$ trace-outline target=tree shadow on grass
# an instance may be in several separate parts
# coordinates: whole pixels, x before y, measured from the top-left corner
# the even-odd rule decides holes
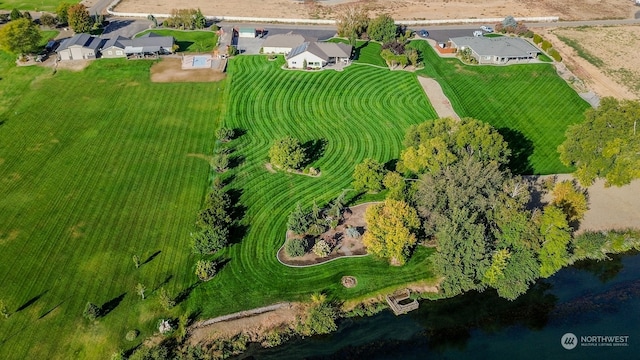
[[[238,167],[239,166],[245,161],[245,157],[241,155],[235,155],[229,157],[229,166],[228,164],[229,169],[233,169]]]
[[[110,300],[101,306],[101,317],[103,317],[107,315],[111,312],[119,305],[126,295],[127,293],[125,292],[114,298]]]
[[[181,291],[175,298],[174,300],[176,304],[177,305],[181,303],[187,299],[194,289],[198,287],[202,282],[198,281],[197,281]]]
[[[233,130],[234,134],[231,140],[233,140],[237,139],[241,137],[247,133],[247,131],[246,129],[238,128],[234,128]]]
[[[63,304],[66,300],[64,300],[59,303],[39,316],[38,319],[41,319],[45,317],[56,309]]]
[[[230,215],[234,222],[229,229],[229,244],[239,243],[241,239],[245,236],[248,230],[248,226],[240,223],[244,216],[247,209],[246,206],[242,205],[240,201],[240,198],[243,192],[241,189],[231,189],[227,191],[227,193],[231,201],[232,207],[230,210]]]
[[[364,48],[369,44],[368,40],[367,42],[364,42],[359,45],[353,47],[353,54],[352,59],[355,60],[359,60],[359,57],[363,48]]]
[[[16,312],[19,312],[27,308],[37,301],[38,300],[45,294],[50,290],[45,290],[45,291],[35,296],[27,301],[16,310]]]
[[[178,51],[182,52],[187,51],[187,50],[190,46],[194,44],[194,42],[192,41],[187,41],[184,40],[180,41],[176,41],[176,46],[177,44],[179,48]]]
[[[158,250],[147,258],[142,264],[143,265],[149,263],[151,261],[161,253],[161,250]]]
[[[520,131],[507,128],[501,128],[497,130],[503,137],[511,151],[511,157],[510,155],[508,166],[512,173],[519,175],[529,175],[533,173],[533,168],[530,162],[530,158],[534,150],[533,142],[530,140]]]
[[[168,284],[169,282],[173,277],[173,276],[174,275],[170,274],[166,276],[162,282],[161,282],[156,286],[154,291],[156,291],[161,288]]]
[[[324,155],[325,150],[328,143],[327,139],[321,138],[322,139],[312,140],[308,141],[301,145],[307,157],[307,160],[303,166],[307,166],[316,161]]]

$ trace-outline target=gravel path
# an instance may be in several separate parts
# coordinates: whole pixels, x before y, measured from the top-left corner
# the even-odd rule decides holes
[[[450,117],[455,119],[460,120],[460,118],[453,108],[449,100],[443,92],[441,87],[438,82],[433,79],[424,77],[418,76],[418,79],[426,94],[439,117],[442,118]]]
[[[252,316],[260,314],[277,310],[283,308],[288,308],[293,305],[290,303],[279,303],[272,305],[263,307],[235,313],[214,318],[203,321],[195,324],[195,328],[211,325],[220,322],[233,320]]]

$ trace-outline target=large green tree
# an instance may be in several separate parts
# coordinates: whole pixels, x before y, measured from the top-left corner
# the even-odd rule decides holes
[[[386,172],[383,165],[375,160],[367,157],[363,162],[355,166],[355,169],[353,175],[353,185],[356,191],[377,192],[383,190],[383,181]]]
[[[577,167],[575,175],[583,186],[590,186],[596,178],[604,178],[607,185],[621,186],[630,183],[633,179],[640,178],[640,105],[640,101],[620,100],[610,97],[602,99],[599,107],[595,109],[588,109],[585,114],[585,122],[571,126],[567,129],[565,142],[559,146],[560,158],[564,164]]]
[[[36,25],[28,19],[22,18],[12,21],[0,28],[0,48],[4,50],[12,53],[21,55],[35,50],[41,38],[41,34]]]
[[[551,205],[545,207],[542,215],[539,220],[539,230],[543,240],[543,243],[539,253],[540,267],[540,275],[545,278],[552,275],[567,263],[568,255],[568,246],[571,240],[571,236],[566,216],[561,209]]]
[[[397,27],[394,20],[390,15],[386,14],[382,14],[370,21],[367,28],[367,34],[371,39],[385,43],[395,40],[397,33]]]
[[[92,20],[88,11],[85,5],[81,4],[76,4],[68,8],[67,17],[68,15],[68,23],[72,30],[77,33],[86,33],[90,31],[92,24]]]
[[[299,140],[288,136],[283,138],[276,140],[269,151],[269,155],[271,164],[287,170],[292,169],[296,170],[302,167],[307,159],[306,154]]]
[[[367,229],[364,234],[363,241],[369,252],[384,258],[389,259],[391,263],[400,265],[404,264],[417,240],[415,234],[419,227],[420,223],[416,210],[403,201],[393,200],[387,200],[383,203],[370,206],[365,213],[365,217],[367,224]]]
[[[65,2],[61,2],[56,8],[56,12],[58,23],[62,25],[68,23],[68,14],[69,8],[73,5]]]
[[[369,18],[368,11],[362,6],[352,5],[343,7],[340,12],[336,16],[336,22],[338,35],[342,37],[357,38],[361,36],[367,29]]]

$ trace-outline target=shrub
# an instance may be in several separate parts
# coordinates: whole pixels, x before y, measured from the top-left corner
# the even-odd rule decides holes
[[[361,235],[357,228],[349,226],[345,231],[346,236],[350,237],[351,238],[359,238]]]
[[[162,307],[166,310],[169,310],[175,306],[175,302],[171,297],[168,292],[165,288],[161,288],[160,291],[159,298],[159,302]]]
[[[328,243],[324,240],[320,240],[315,243],[315,244],[312,249],[313,253],[320,257],[324,257],[328,256],[331,251],[331,249]]]
[[[227,142],[231,140],[233,138],[234,134],[234,130],[232,129],[221,127],[216,132],[216,136],[219,140],[223,142]]]
[[[225,247],[228,243],[229,232],[226,227],[214,225],[213,227],[207,228],[192,235],[191,245],[194,252],[200,254],[211,254]]]
[[[227,171],[229,166],[230,161],[229,160],[229,156],[226,154],[222,153],[220,154],[214,155],[212,159],[212,165],[217,172],[222,173]]]
[[[10,316],[8,309],[3,300],[0,300],[0,316],[7,318]]]
[[[528,30],[523,34],[521,35],[525,37],[526,38],[532,38],[534,35],[533,31],[529,30]]]
[[[543,40],[541,36],[537,34],[534,34],[533,37],[533,42],[536,44],[540,44]]]
[[[96,305],[88,301],[83,312],[83,316],[87,319],[91,321],[93,321],[97,319],[100,315],[100,308]]]
[[[45,13],[41,15],[40,19],[40,23],[44,26],[52,28],[57,24],[57,20],[54,16],[50,14]]]
[[[310,217],[310,213],[306,212],[298,202],[293,212],[289,215],[288,220],[288,229],[297,234],[303,234],[307,232],[311,224]]]
[[[311,235],[319,235],[325,232],[326,231],[326,227],[323,225],[319,223],[315,223],[311,225],[307,231],[308,234]]]
[[[308,245],[307,239],[290,239],[286,241],[285,246],[285,251],[288,257],[297,257],[302,256],[306,253]]]
[[[392,41],[386,43],[382,45],[382,50],[388,49],[389,50],[395,55],[401,55],[405,53],[405,48],[404,44],[396,41]]]
[[[296,170],[301,168],[307,159],[305,152],[299,140],[288,136],[283,138],[276,140],[269,151],[269,157],[272,164],[283,169],[292,169]]]
[[[212,261],[203,260],[199,260],[196,264],[196,269],[195,273],[201,281],[205,281],[210,280],[216,273],[216,264]]]
[[[542,43],[541,48],[546,52],[550,47],[551,49],[552,45],[549,41],[545,40]]]
[[[558,62],[562,61],[562,57],[561,56],[556,49],[552,48],[548,51],[549,56],[551,56],[554,60]]]
[[[139,333],[136,329],[128,331],[125,337],[127,341],[132,341],[136,339],[139,334]]]

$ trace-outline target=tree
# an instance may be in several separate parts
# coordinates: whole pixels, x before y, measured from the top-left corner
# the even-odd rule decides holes
[[[386,43],[395,40],[397,33],[397,27],[394,20],[390,15],[386,14],[382,14],[370,21],[367,28],[367,33],[370,39],[384,43]]]
[[[159,297],[158,299],[160,304],[165,310],[169,310],[175,306],[175,302],[169,294],[167,290],[165,288],[161,288],[160,291]]]
[[[22,17],[29,20],[30,21],[34,20],[33,19],[31,14],[29,13],[31,12],[25,11],[22,15]]]
[[[85,5],[81,4],[77,4],[69,7],[67,13],[68,23],[72,30],[77,33],[86,33],[91,30],[92,22],[89,12]]]
[[[564,213],[570,223],[581,220],[588,209],[587,199],[584,191],[580,191],[574,182],[570,181],[563,181],[556,184],[552,192],[553,198],[551,204],[563,210]]]
[[[383,181],[385,174],[385,170],[382,164],[371,158],[365,158],[363,162],[355,166],[355,170],[353,176],[354,181],[352,183],[356,191],[377,192],[383,190]]]
[[[570,229],[565,215],[562,210],[554,206],[550,205],[545,207],[542,215],[539,221],[539,231],[544,241],[539,253],[540,269],[540,275],[545,278],[550,276],[567,263],[568,259],[568,246],[571,240]]]
[[[142,283],[138,283],[135,288],[136,292],[140,297],[141,295],[142,300],[146,299],[145,298],[145,294],[146,288]]]
[[[69,8],[73,5],[65,2],[61,2],[56,8],[56,13],[58,20],[59,24],[63,25],[68,23],[68,14]]]
[[[41,14],[40,21],[42,25],[50,28],[54,28],[55,27],[57,23],[57,19],[52,15],[47,13]]]
[[[504,28],[510,28],[508,27],[514,28],[517,26],[517,22],[513,16],[510,15],[506,17],[505,18],[501,23]]]
[[[212,159],[212,165],[216,171],[221,173],[227,171],[229,167],[230,160],[228,155],[224,153],[214,155]]]
[[[7,318],[11,315],[10,314],[6,305],[3,300],[0,300],[0,316]]]
[[[566,130],[566,140],[559,146],[560,158],[565,165],[577,167],[575,174],[581,185],[586,186],[592,185],[596,178],[604,178],[606,186],[614,185],[619,186],[628,184],[634,179],[640,178],[640,132],[638,128],[640,117],[640,101],[620,100],[610,97],[602,99],[597,109],[588,109],[585,113],[585,121],[571,126]]]
[[[36,25],[27,19],[22,18],[17,20],[12,21],[0,28],[0,48],[6,51],[16,54],[21,55],[35,50],[41,38],[41,34]]]
[[[398,172],[392,171],[388,171],[385,175],[383,179],[383,184],[385,188],[389,189],[387,196],[388,199],[401,200],[405,200],[406,195],[405,192],[406,185],[405,180]]]
[[[222,188],[220,184],[214,184],[214,185],[211,191],[207,196],[204,209],[200,211],[198,218],[198,226],[204,228],[221,227],[227,227],[232,221],[232,220],[229,214],[231,203],[229,196]]]
[[[133,261],[135,267],[138,268],[139,268],[141,264],[141,260],[139,256],[136,254],[135,253],[132,257],[132,261]]]
[[[206,19],[205,17],[199,8],[198,8],[194,15],[193,14],[193,19],[194,27],[198,29],[203,29],[206,25]]]
[[[312,297],[312,302],[303,319],[298,319],[299,322],[297,328],[298,331],[301,335],[308,336],[315,334],[327,334],[337,330],[337,326],[335,322],[337,315],[337,311],[331,304],[326,301],[326,296],[323,294],[314,294]]]
[[[222,142],[226,142],[230,141],[233,137],[234,135],[234,131],[233,129],[221,127],[216,132],[216,138]]]
[[[358,38],[367,30],[369,19],[368,11],[364,7],[355,5],[353,6],[347,6],[343,7],[341,12],[336,15],[337,32],[340,37],[351,37]]]
[[[194,253],[203,254],[211,254],[222,249],[223,248],[228,245],[229,231],[227,227],[216,225],[213,226],[204,228],[204,229],[192,235],[191,245]]]
[[[91,321],[93,321],[97,319],[100,315],[100,308],[96,305],[88,301],[83,312],[83,316],[87,319]]]
[[[304,211],[300,203],[297,203],[295,208],[293,212],[289,215],[288,220],[288,229],[297,234],[303,234],[307,232],[311,224],[310,217],[308,212]]]
[[[306,160],[306,154],[300,143],[297,139],[296,139],[289,136],[276,140],[269,151],[269,155],[271,163],[276,166],[287,170],[292,169],[296,170],[302,167]]]
[[[405,263],[416,240],[415,232],[420,227],[420,222],[415,209],[411,207],[404,201],[392,200],[387,200],[383,203],[370,206],[366,211],[365,216],[367,227],[363,237],[363,243],[372,254],[388,259],[392,263],[401,265]]]
[[[151,14],[150,13],[147,17],[147,19],[153,23],[153,27],[155,28],[158,27],[158,22],[155,16]]]
[[[419,54],[417,50],[412,48],[405,50],[405,53],[409,61],[412,65],[417,66],[418,64]]]
[[[13,8],[10,14],[10,18],[12,22],[13,21],[23,18],[23,16],[21,12],[18,9],[14,8]]]
[[[196,264],[196,268],[195,273],[201,281],[206,281],[212,278],[216,273],[216,266],[215,262],[211,261],[203,260],[199,260]]]
[[[285,251],[288,257],[298,257],[302,256],[306,253],[308,244],[307,239],[303,238],[301,239],[288,239],[285,244]]]

